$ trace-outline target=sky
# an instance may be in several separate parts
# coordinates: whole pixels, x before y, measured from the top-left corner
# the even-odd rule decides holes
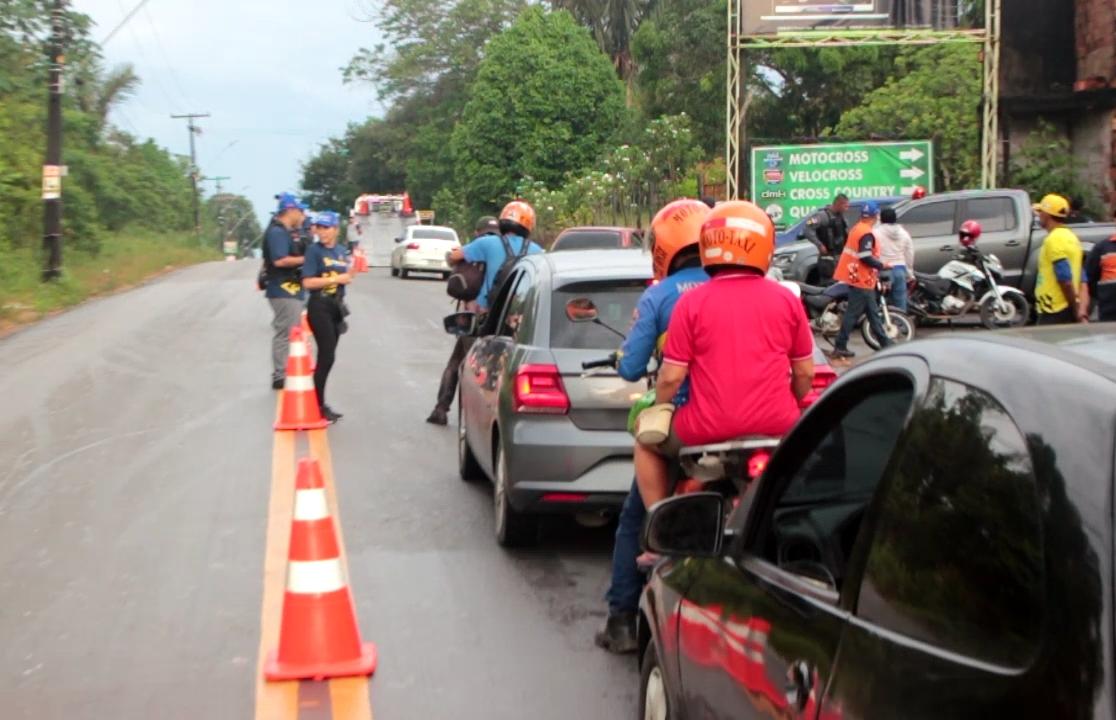
[[[301,175],[300,164],[311,157],[322,142],[343,132],[348,123],[382,113],[375,89],[368,85],[343,85],[340,72],[360,47],[372,47],[381,41],[380,31],[368,19],[374,0],[151,0],[102,48],[107,66],[131,61],[144,83],[111,117],[113,123],[142,139],[151,138],[174,153],[189,155],[189,136],[185,120],[170,119],[171,114],[207,112],[212,116],[197,121],[203,133],[196,137],[198,162],[202,175],[231,177],[222,183],[223,191],[243,194],[251,200],[263,222],[272,210],[276,192],[297,190]],[[100,43],[140,0],[72,0],[72,7],[97,22],[91,36]],[[215,182],[203,183],[207,195],[215,193]]]

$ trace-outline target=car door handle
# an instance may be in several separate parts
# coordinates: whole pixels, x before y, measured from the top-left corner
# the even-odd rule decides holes
[[[809,700],[811,688],[811,672],[810,667],[805,661],[799,660],[790,664],[787,670],[785,690],[788,704],[799,711],[804,710]]]
[[[950,245],[945,245],[938,248],[942,252],[950,252],[954,250],[954,246]]]
[[[1005,243],[1005,246],[1010,247],[1017,247],[1021,245],[1021,242],[1018,240],[1010,240]]]

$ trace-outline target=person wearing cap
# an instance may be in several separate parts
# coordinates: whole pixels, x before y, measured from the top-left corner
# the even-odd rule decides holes
[[[888,304],[906,313],[908,302],[907,283],[910,269],[914,268],[914,253],[913,240],[904,227],[897,222],[897,214],[893,207],[880,210],[880,224],[876,226],[873,233],[879,242],[882,262],[890,267],[890,290],[887,297]]]
[[[346,287],[352,280],[345,251],[337,244],[340,219],[338,213],[330,211],[316,213],[312,221],[312,229],[319,241],[308,248],[302,270],[302,286],[310,293],[307,305],[307,317],[317,348],[317,356],[314,378],[315,389],[323,418],[333,424],[343,416],[331,409],[325,402],[326,383],[335,361],[335,355],[340,335],[345,331],[344,317],[345,313],[344,299]]]
[[[875,234],[875,228],[880,212],[877,202],[869,201],[862,206],[861,219],[851,230],[834,274],[834,279],[849,286],[849,292],[846,310],[839,333],[836,339],[832,356],[837,359],[850,359],[856,355],[847,349],[851,331],[867,313],[871,329],[884,348],[893,344],[884,329],[877,300],[877,288],[880,272],[888,267],[880,258],[881,248]]]
[[[443,373],[437,395],[436,406],[426,420],[427,423],[443,426],[448,424],[448,413],[457,391],[461,364],[473,343],[473,337],[458,337]],[[499,237],[500,230],[497,218],[490,216],[483,216],[477,221],[472,242],[487,236]],[[459,311],[475,312],[477,308],[475,302],[459,303]]]
[[[1037,214],[1042,228],[1048,232],[1039,252],[1037,280],[1035,290],[1036,307],[1039,325],[1076,323],[1079,319],[1077,291],[1081,283],[1084,253],[1079,238],[1064,224],[1070,213],[1070,203],[1061,195],[1049,194],[1033,207]]]
[[[297,238],[306,217],[307,206],[291,193],[283,193],[276,196],[278,203],[277,210],[265,232],[263,244],[264,263],[267,276],[265,294],[273,312],[272,369],[272,389],[282,389],[285,377],[290,329],[300,323],[305,297],[302,286],[300,268],[303,264],[304,246]]]
[[[844,194],[837,194],[832,204],[821,209],[809,217],[803,230],[804,238],[817,247],[819,254],[818,271],[821,281],[826,281],[833,275],[834,257],[842,251],[849,233],[844,213],[848,210],[850,203],[848,196]]]

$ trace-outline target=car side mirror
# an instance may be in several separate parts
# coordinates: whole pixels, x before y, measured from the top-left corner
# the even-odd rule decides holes
[[[576,298],[567,302],[566,307],[566,314],[568,319],[572,322],[596,322],[599,318],[599,311],[592,300],[588,298]]]
[[[446,333],[458,337],[467,337],[474,336],[478,328],[478,314],[471,312],[461,312],[446,316],[444,319],[444,328]]]
[[[644,529],[642,543],[645,550],[667,556],[715,557],[720,555],[724,539],[725,505],[724,497],[717,493],[702,492],[672,497],[656,503],[650,510]]]

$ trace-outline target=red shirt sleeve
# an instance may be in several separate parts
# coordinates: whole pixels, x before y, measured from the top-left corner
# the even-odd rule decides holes
[[[664,362],[685,367],[688,367],[694,356],[692,319],[694,314],[689,310],[693,304],[691,301],[694,291],[683,296],[676,304],[668,327],[667,339],[663,354]]]
[[[797,361],[813,356],[814,346],[813,335],[803,307],[799,300],[795,297],[791,310],[793,318],[791,350],[789,354],[792,361]]]

